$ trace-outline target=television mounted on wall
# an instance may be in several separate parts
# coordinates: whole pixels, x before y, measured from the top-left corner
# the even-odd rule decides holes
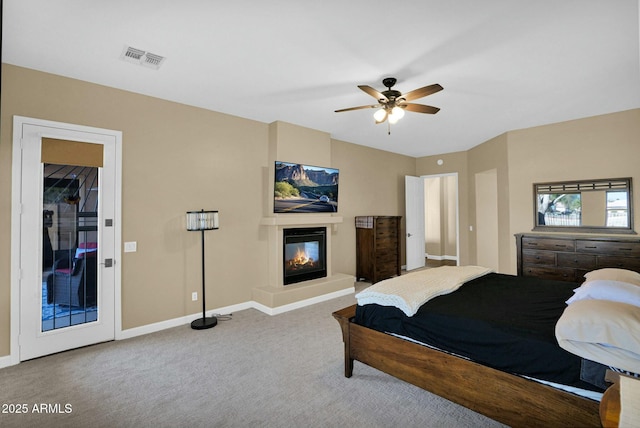
[[[339,169],[278,161],[275,161],[274,191],[274,213],[322,213],[338,211],[338,193]]]

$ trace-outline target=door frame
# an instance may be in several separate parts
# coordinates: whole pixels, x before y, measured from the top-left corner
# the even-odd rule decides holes
[[[460,207],[460,199],[459,192],[460,188],[459,181],[459,176],[458,172],[450,172],[452,173],[430,174],[418,176],[423,181],[429,178],[437,178],[441,177],[454,176],[456,179],[456,194],[455,198],[456,214],[456,265],[460,265],[460,213],[459,215]],[[422,218],[421,220],[424,224],[425,218],[424,209],[422,212]],[[426,257],[426,252],[424,252],[424,256]],[[426,239],[426,235],[422,238]],[[406,212],[405,215],[409,215]],[[423,200],[425,198],[422,196]]]
[[[115,153],[114,226],[114,303],[114,336],[117,340],[122,331],[121,284],[121,269],[120,262],[121,258],[122,178],[122,132],[113,130],[51,121],[19,116],[13,116],[12,176],[11,223],[11,273],[10,356],[10,365],[20,364],[20,322],[21,318],[20,297],[21,292],[20,281],[22,276],[21,267],[21,228],[22,206],[21,202],[22,184],[22,128],[26,125],[31,125],[55,129],[57,138],[60,138],[60,131],[80,132],[106,135],[114,138],[115,146]]]

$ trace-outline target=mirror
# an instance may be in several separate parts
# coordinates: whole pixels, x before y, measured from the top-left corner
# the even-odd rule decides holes
[[[596,233],[625,233],[634,234],[633,223],[632,178],[619,178],[545,183],[537,183],[533,184],[534,196],[534,230],[547,231],[583,232]]]

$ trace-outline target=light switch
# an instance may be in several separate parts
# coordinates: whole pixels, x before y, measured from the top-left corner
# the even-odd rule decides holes
[[[131,242],[125,242],[124,245],[124,252],[136,252],[137,250],[137,242],[135,241]]]

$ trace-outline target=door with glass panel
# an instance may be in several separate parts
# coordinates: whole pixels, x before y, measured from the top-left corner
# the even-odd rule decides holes
[[[115,194],[115,145],[112,137],[91,133],[29,125],[23,127],[21,182],[22,211],[20,221],[20,264],[21,268],[20,289],[20,361],[65,350],[113,339],[115,334],[114,314]]]

